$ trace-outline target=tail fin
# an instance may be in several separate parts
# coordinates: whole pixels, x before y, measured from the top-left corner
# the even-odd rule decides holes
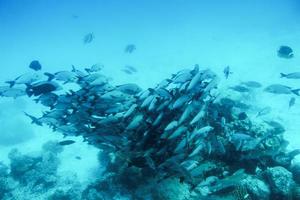
[[[11,89],[15,84],[15,81],[7,81],[4,83],[8,83],[10,86]]]
[[[50,81],[54,79],[55,77],[56,76],[50,73],[46,72],[45,71],[44,75],[48,76],[48,81]]]
[[[280,78],[283,78],[287,76],[286,74],[282,73],[280,73]]]
[[[291,91],[291,92],[298,96],[300,96],[300,92],[299,94],[300,90],[300,89],[294,89],[292,90]]]
[[[70,71],[75,72],[76,72],[76,69],[74,65],[72,65],[72,70]]]

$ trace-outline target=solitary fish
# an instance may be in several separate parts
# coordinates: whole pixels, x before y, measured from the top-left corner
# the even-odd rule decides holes
[[[136,46],[133,44],[128,44],[125,48],[124,52],[127,53],[132,53],[136,50]]]
[[[300,96],[299,92],[300,90],[300,89],[293,89],[290,87],[284,85],[278,84],[273,84],[271,85],[270,85],[263,90],[266,92],[276,94],[297,94],[295,95]]]
[[[277,51],[277,55],[282,58],[290,59],[291,58],[294,56],[292,48],[288,46],[280,46],[279,50]]]
[[[295,105],[295,101],[296,101],[295,97],[291,97],[291,98],[289,102],[289,108],[290,108]]]
[[[229,75],[233,73],[233,72],[230,71],[230,67],[228,66],[224,68],[223,72],[225,76],[226,79],[228,79]]]
[[[280,73],[281,77],[280,78],[295,79],[300,79],[300,72],[293,72],[295,73],[283,74],[285,73]]]
[[[34,69],[32,70],[38,71],[42,69],[42,67],[40,63],[38,62],[40,61],[35,60],[31,62],[29,66],[29,68]]]
[[[62,146],[70,145],[76,142],[72,140],[64,140],[60,142],[57,143]]]
[[[88,34],[84,36],[83,40],[84,44],[86,44],[91,43],[94,39],[95,37],[93,33],[88,33]]]
[[[245,82],[241,82],[241,84],[251,88],[259,88],[263,86],[258,82],[254,81],[247,81]]]

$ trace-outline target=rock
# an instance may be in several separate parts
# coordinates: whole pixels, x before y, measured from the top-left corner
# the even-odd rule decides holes
[[[296,162],[298,163],[294,163],[291,168],[291,171],[293,175],[293,177],[296,183],[297,182],[299,185],[300,183],[300,162]]]
[[[271,188],[272,193],[276,194],[277,195],[288,196],[294,183],[292,173],[290,172],[286,169],[282,167],[278,166],[277,167],[269,168],[265,171],[265,174],[268,182]]]
[[[0,163],[0,177],[4,177],[8,175],[8,167],[4,164],[1,162]]]
[[[263,199],[264,200],[268,200],[270,197],[270,189],[268,185],[266,183],[259,179],[251,176],[248,176],[248,177],[243,180],[242,180],[241,184],[246,187],[247,190],[253,200],[259,200]]]
[[[181,183],[180,183],[178,179],[166,179],[157,185],[153,187],[152,192],[152,199],[159,200],[183,200],[190,199],[189,196],[190,196],[189,187],[187,184]]]

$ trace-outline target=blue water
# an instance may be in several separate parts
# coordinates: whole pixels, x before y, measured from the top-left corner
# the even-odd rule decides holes
[[[223,67],[231,66],[233,73],[229,80],[222,80],[223,86],[238,83],[242,80],[256,80],[265,85],[273,83],[283,83],[295,88],[300,88],[299,80],[285,80],[279,79],[279,72],[287,73],[299,71],[300,56],[300,1],[296,0],[225,0],[148,0],[78,0],[74,1],[66,0],[25,0],[0,0],[0,82],[15,79],[18,75],[31,71],[28,67],[31,60],[39,60],[44,70],[52,72],[63,70],[71,70],[72,64],[80,69],[99,63],[104,65],[103,73],[111,78],[115,84],[133,82],[145,89],[153,86],[161,80],[184,68],[190,68],[197,63],[201,66],[211,69],[223,78]],[[14,100],[3,97],[0,101],[0,160],[8,164],[7,152],[16,147],[25,153],[39,151],[43,143],[52,139],[62,139],[61,134],[53,132],[46,127],[37,127],[30,124],[30,120],[23,115],[23,111],[39,115],[44,108],[38,106],[25,98]],[[253,100],[258,106],[272,105],[273,114],[270,118],[279,120],[286,125],[286,137],[290,142],[290,149],[300,147],[300,140],[297,131],[300,124],[300,107],[297,99],[296,104],[292,109],[288,109],[289,97],[266,94],[260,91]],[[87,182],[93,176],[93,172],[99,168],[96,156],[98,149],[81,142],[76,137],[77,143],[67,147],[61,156],[62,163],[60,171],[71,171],[77,174],[81,182]],[[277,48],[282,45],[292,46],[296,56],[291,59],[282,59],[277,56]],[[120,70],[126,65],[132,65],[139,71],[135,74],[129,75]],[[125,54],[124,49],[127,44],[135,44],[137,49],[133,54]],[[83,44],[83,37],[89,33],[93,33],[95,38],[90,44]],[[73,158],[79,155],[85,159],[79,160]]]

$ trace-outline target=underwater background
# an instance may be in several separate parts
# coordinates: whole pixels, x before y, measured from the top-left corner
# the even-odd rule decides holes
[[[289,101],[293,95],[281,95],[269,93],[260,88],[245,94],[227,88],[239,84],[243,81],[257,81],[265,87],[272,84],[284,84],[296,89],[300,88],[300,80],[280,78],[280,73],[290,73],[300,71],[300,20],[300,1],[296,0],[225,0],[160,0],[89,0],[85,1],[51,0],[0,0],[0,81],[4,86],[6,81],[13,80],[21,74],[33,72],[28,65],[35,59],[41,63],[43,71],[52,73],[65,70],[71,70],[73,65],[80,70],[97,64],[103,67],[100,72],[110,78],[114,85],[134,83],[145,89],[153,87],[162,80],[183,69],[190,68],[197,64],[202,68],[208,68],[221,77],[219,88],[229,96],[245,98],[256,108],[247,113],[254,120],[257,112],[266,107],[270,107],[272,111],[263,116],[263,120],[272,120],[280,122],[285,128],[284,137],[289,143],[287,149],[292,150],[300,148],[299,128],[300,124],[300,110],[299,97],[295,95],[295,104],[289,108]],[[57,167],[57,174],[62,177],[70,174],[82,188],[93,182],[104,169],[105,161],[99,159],[99,149],[86,143],[79,137],[64,137],[61,133],[53,131],[46,126],[36,126],[23,112],[38,116],[48,109],[34,102],[25,96],[16,98],[0,97],[0,161],[9,167],[12,160],[8,155],[15,147],[22,154],[31,156],[41,152],[44,144],[51,141],[73,140],[74,144],[63,146],[63,151],[56,156],[60,163]],[[47,199],[48,191],[53,193],[54,189],[36,193],[28,189],[22,189],[6,199]],[[290,60],[277,55],[278,48],[283,45],[293,48],[294,56]],[[117,190],[114,199],[135,199]],[[123,52],[127,44],[134,44],[136,49],[131,53]],[[223,70],[228,65],[232,72],[226,80]],[[133,66],[137,72],[129,73],[124,70],[124,66]],[[93,40],[87,43],[83,41],[86,35],[92,33]],[[15,185],[13,190],[17,191],[22,185]],[[178,197],[178,199],[192,199],[192,197]],[[296,155],[293,162],[297,162],[300,158]],[[103,197],[94,197],[94,199],[108,199]]]

